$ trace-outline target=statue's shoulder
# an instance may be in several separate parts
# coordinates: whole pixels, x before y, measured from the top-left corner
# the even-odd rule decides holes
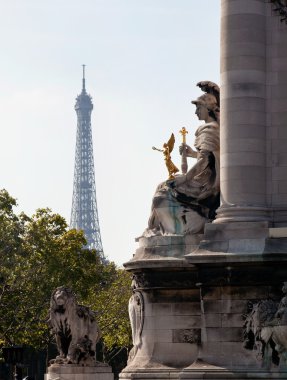
[[[215,121],[211,121],[213,122],[206,123],[198,127],[198,129],[196,131],[195,135],[197,136],[201,134],[201,133],[206,131],[207,130],[218,130],[219,128],[219,124]]]
[[[219,128],[219,125],[217,121],[212,121],[203,125],[205,126],[203,127],[208,128]]]

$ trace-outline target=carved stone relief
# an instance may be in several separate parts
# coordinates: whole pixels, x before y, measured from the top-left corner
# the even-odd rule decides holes
[[[144,301],[142,293],[136,289],[137,286],[133,278],[132,285],[133,291],[133,295],[130,297],[128,309],[132,332],[133,347],[129,355],[128,362],[130,362],[135,356],[138,350],[142,344],[142,333],[144,322]]]
[[[244,345],[245,349],[255,350],[258,358],[266,359],[270,358],[275,365],[279,365],[281,359],[286,360],[287,356],[287,283],[285,281],[282,289],[284,296],[279,303],[271,299],[261,300],[251,305],[249,313],[245,316],[244,333],[245,338]]]
[[[281,23],[282,22],[285,21],[286,24],[287,22],[287,1],[285,0],[270,0],[270,1],[273,5],[273,11],[279,14]]]

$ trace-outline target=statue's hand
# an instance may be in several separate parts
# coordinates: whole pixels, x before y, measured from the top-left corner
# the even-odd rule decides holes
[[[179,152],[181,156],[184,150],[185,147],[185,150],[187,146],[184,144],[183,144],[179,146]]]
[[[179,146],[179,152],[181,156],[185,150],[185,153],[187,157],[191,157],[196,158],[197,156],[197,152],[192,149],[189,145],[183,144]]]

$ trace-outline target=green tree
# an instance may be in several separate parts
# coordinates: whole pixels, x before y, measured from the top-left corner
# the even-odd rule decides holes
[[[122,269],[117,269],[114,275],[111,283],[107,286],[102,287],[95,291],[90,293],[89,299],[89,303],[94,306],[95,310],[98,310],[98,321],[101,327],[103,335],[104,351],[104,356],[107,361],[109,361],[119,353],[122,349],[126,349],[128,351],[131,346],[131,332],[128,313],[128,302],[131,295],[131,275]]]
[[[104,353],[107,360],[111,359],[123,347],[127,349],[131,346],[131,335],[128,318],[127,307],[130,294],[130,275],[123,270],[116,267],[114,263],[103,264],[97,252],[83,248],[86,242],[82,231],[68,230],[66,220],[58,214],[52,213],[51,209],[39,209],[31,218],[24,214],[16,215],[12,209],[16,204],[16,200],[9,195],[7,191],[3,190],[0,193],[0,258],[1,262],[0,273],[0,345],[25,344],[38,349],[46,348],[52,339],[47,323],[50,295],[56,287],[64,285],[72,288],[76,294],[79,302],[90,307],[98,313],[98,321],[103,334]]]

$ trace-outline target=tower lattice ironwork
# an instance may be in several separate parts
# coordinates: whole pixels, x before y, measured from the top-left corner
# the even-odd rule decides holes
[[[91,121],[91,113],[93,109],[92,97],[86,92],[85,83],[85,65],[83,65],[83,69],[82,90],[76,99],[75,109],[77,114],[77,129],[76,146],[73,189],[73,193],[70,228],[80,229],[84,231],[87,241],[87,248],[96,250],[101,255],[103,260],[105,260],[103,252],[99,223],[96,195],[95,177],[93,151],[93,147]]]

